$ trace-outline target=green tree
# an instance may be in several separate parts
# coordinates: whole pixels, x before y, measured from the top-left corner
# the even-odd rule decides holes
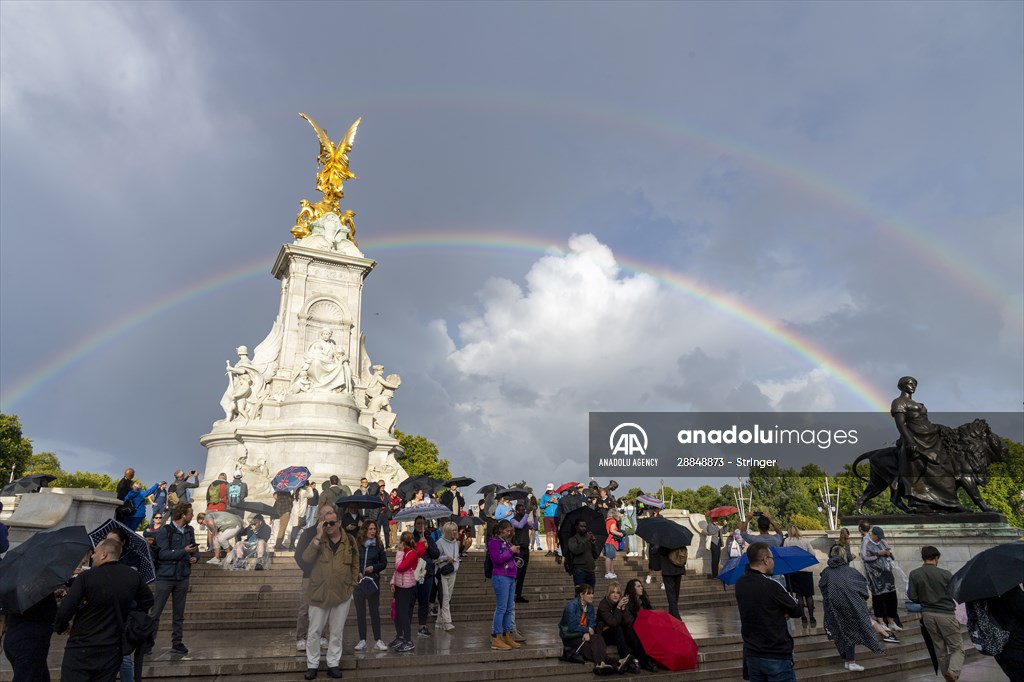
[[[764,469],[750,468],[749,486],[753,494],[752,510],[766,511],[780,525],[788,524],[793,514],[801,514],[805,516],[815,518],[821,514],[817,509],[816,495],[812,496],[810,486],[796,470],[791,468],[781,469]]]
[[[532,493],[533,491],[532,487],[528,485],[524,479],[520,481],[509,484],[508,488],[522,488]]]
[[[437,446],[431,441],[423,436],[408,434],[396,429],[395,435],[405,452],[396,459],[410,476],[424,474],[436,478],[447,479],[452,478],[449,460],[440,458]]]
[[[990,506],[1006,516],[1009,525],[1019,528],[1024,528],[1024,445],[1005,438],[1009,450],[1006,460],[989,466],[987,484],[981,487],[981,493],[984,499]],[[973,509],[973,503],[966,502],[965,506]]]
[[[64,473],[59,460],[54,453],[46,452],[41,453],[33,453],[26,464],[25,474],[50,474],[58,477]]]
[[[23,436],[20,420],[17,416],[0,413],[0,480],[5,482],[11,478],[12,470],[15,478],[20,478],[25,472],[26,465],[32,454],[31,440]]]
[[[106,474],[80,471],[68,472],[63,469],[58,458],[54,453],[47,452],[33,453],[26,464],[26,474],[32,473],[49,474],[58,477],[48,486],[66,488],[85,488],[114,491],[117,485],[117,480]]]

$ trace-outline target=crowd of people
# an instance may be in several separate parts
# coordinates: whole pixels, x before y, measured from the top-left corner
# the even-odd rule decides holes
[[[543,552],[563,564],[574,588],[558,624],[564,661],[592,664],[595,675],[659,670],[634,626],[642,609],[652,610],[648,589],[665,590],[670,615],[681,619],[678,603],[687,554],[637,540],[639,519],[659,516],[660,508],[635,499],[616,499],[611,488],[548,485],[539,499],[525,491],[488,493],[471,507],[456,483],[439,490],[417,489],[403,494],[363,478],[355,491],[342,485],[336,476],[275,494],[272,512],[252,512],[242,474],[219,475],[206,492],[206,510],[195,519],[205,530],[210,564],[237,569],[267,570],[271,556],[289,548],[303,574],[296,616],[296,648],[306,656],[305,680],[318,677],[324,647],[327,677],[341,678],[342,634],[352,604],[356,609],[358,639],[353,651],[409,653],[416,649],[415,638],[433,637],[428,619],[434,617],[434,631],[455,630],[451,610],[459,572],[468,551],[484,552],[484,573],[495,594],[489,646],[496,651],[520,650],[527,642],[516,621],[516,604],[529,603],[524,591],[531,552]],[[118,518],[131,528],[145,527],[141,534],[150,545],[156,577],[151,591],[139,578],[137,555],[127,552],[131,534],[117,527],[99,541],[77,578],[31,610],[8,619],[4,651],[14,666],[16,680],[49,679],[45,664],[50,632],[69,633],[60,679],[138,679],[138,666],[121,651],[120,634],[126,614],[145,611],[158,631],[168,599],[171,603],[171,653],[186,655],[184,616],[193,566],[201,559],[191,501],[198,488],[198,472],[178,470],[172,480],[143,489],[129,468],[118,485]],[[900,642],[899,589],[913,608],[922,610],[922,624],[934,643],[944,680],[957,680],[964,662],[960,623],[948,593],[950,573],[939,566],[941,551],[928,545],[922,549],[922,565],[904,576],[882,527],[863,521],[858,555],[846,529],[841,530],[818,577],[824,627],[847,671],[863,671],[855,653],[858,645],[882,654],[883,644]],[[731,528],[724,518],[710,520],[702,531],[711,549],[709,577],[717,576],[722,559],[746,557],[747,565],[735,588],[743,641],[744,680],[796,680],[791,620],[816,627],[814,574],[811,568],[776,576],[774,547],[813,548],[797,526],[785,530],[768,515],[754,511]],[[1009,633],[998,662],[1021,669],[1024,634],[1024,591],[1019,589],[991,606],[989,622]],[[619,580],[615,559],[621,553],[646,558],[647,574]],[[386,644],[380,616],[381,592],[392,600],[393,638]],[[568,528],[562,521],[584,506],[599,529],[579,519]],[[604,595],[596,597],[598,562],[603,562]],[[152,639],[139,653],[151,651]],[[852,566],[859,559],[863,573]]]

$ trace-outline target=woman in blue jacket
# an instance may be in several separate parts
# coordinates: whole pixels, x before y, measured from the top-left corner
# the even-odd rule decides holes
[[[582,584],[575,587],[576,596],[565,605],[559,627],[559,631],[564,647],[563,659],[574,662],[593,661],[595,665],[594,674],[611,674],[616,669],[605,661],[607,652],[605,640],[597,633],[599,629],[594,604],[594,590],[589,584]]]
[[[137,481],[132,484],[132,490],[125,497],[124,501],[133,505],[134,511],[132,515],[125,521],[125,525],[133,531],[137,530],[141,522],[146,516],[146,505],[145,501],[148,496],[153,494],[160,489],[160,484],[156,483],[146,491],[142,491],[142,484]]]

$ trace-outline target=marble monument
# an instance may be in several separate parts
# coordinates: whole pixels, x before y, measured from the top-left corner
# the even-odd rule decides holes
[[[398,374],[384,374],[383,365],[371,363],[361,325],[363,283],[377,263],[363,254],[355,240],[354,211],[340,209],[344,181],[354,179],[348,159],[360,120],[356,121],[336,146],[312,119],[300,113],[313,127],[320,143],[316,189],[324,195],[316,204],[303,199],[291,233],[296,241],[282,246],[271,272],[282,284],[278,311],[268,334],[249,354],[247,346],[236,347],[237,362],[226,362],[226,387],[220,401],[224,416],[199,441],[208,450],[205,471],[195,500],[202,506],[206,487],[222,472],[242,471],[251,500],[270,502],[270,480],[280,469],[297,464],[308,467],[317,483],[334,474],[353,488],[364,475],[372,481],[384,479],[389,489],[407,476],[396,458],[403,451],[394,435],[396,415],[390,403],[402,381]]]

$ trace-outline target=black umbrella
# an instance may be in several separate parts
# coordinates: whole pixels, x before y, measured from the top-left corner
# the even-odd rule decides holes
[[[456,522],[457,526],[466,527],[477,525],[486,525],[486,520],[476,516],[465,516],[459,518]]]
[[[445,487],[449,487],[452,485],[456,485],[458,487],[465,487],[471,485],[475,483],[475,479],[468,477],[463,476],[450,479],[442,484]]]
[[[955,601],[962,603],[998,597],[1020,583],[1024,572],[1024,541],[1014,541],[988,549],[974,556],[952,576],[947,592]]]
[[[104,539],[113,529],[121,528],[119,535],[127,536],[128,542],[122,553],[120,562],[137,570],[145,583],[150,583],[154,581],[156,576],[151,553],[147,541],[138,535],[127,526],[114,519],[110,519],[89,533],[89,537],[94,546]]]
[[[68,580],[93,546],[84,526],[71,526],[52,531],[37,532],[27,540],[7,553],[1,564],[0,577],[0,613],[21,613],[37,603]]]
[[[668,519],[660,517],[644,518],[637,523],[636,534],[647,542],[669,550],[688,546],[693,538],[693,533],[688,529]]]
[[[31,474],[11,482],[0,491],[0,495],[7,496],[11,496],[19,494],[32,493],[38,492],[40,488],[47,487],[48,483],[56,480],[56,476],[48,474]]]
[[[382,508],[388,505],[379,498],[367,495],[358,494],[337,498],[334,504],[343,509],[354,504],[360,509]]]
[[[431,494],[445,482],[441,479],[437,479],[424,474],[420,474],[409,478],[401,482],[397,487],[399,495],[403,500],[407,501],[411,500],[417,490],[423,490],[425,494]]]
[[[526,500],[530,496],[531,492],[523,488],[502,488],[494,492],[496,498],[500,500],[503,497],[508,497],[513,500]]]
[[[277,519],[280,515],[273,506],[263,503],[255,501],[250,501],[246,500],[232,506],[232,509],[261,514],[266,518]]]
[[[482,486],[476,493],[483,494],[492,494],[496,491],[504,487],[500,484],[496,483],[493,483]]]
[[[567,556],[567,545],[569,538],[575,534],[576,523],[581,520],[586,521],[588,530],[594,534],[598,548],[603,548],[607,535],[604,518],[601,513],[589,507],[584,506],[567,513],[561,522],[558,532],[559,544],[562,550],[563,556]]]

